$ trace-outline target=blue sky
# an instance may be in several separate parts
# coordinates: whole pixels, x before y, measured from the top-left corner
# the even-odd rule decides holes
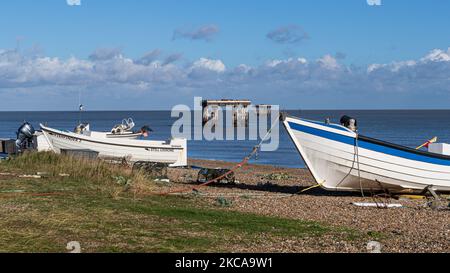
[[[2,105],[0,110],[75,110],[80,90],[89,110],[114,109],[169,109],[177,103],[192,104],[195,94],[210,98],[235,97],[249,98],[258,103],[280,104],[284,108],[320,109],[325,108],[447,108],[450,96],[450,37],[450,0],[381,0],[381,6],[369,6],[367,0],[263,1],[249,0],[205,1],[82,0],[79,6],[68,5],[67,0],[16,1],[2,1],[0,12],[0,96],[9,101],[8,105]]]

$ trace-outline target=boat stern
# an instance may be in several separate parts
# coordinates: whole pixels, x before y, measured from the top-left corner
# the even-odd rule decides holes
[[[172,167],[181,167],[186,166],[188,165],[187,160],[187,139],[183,138],[175,138],[170,141],[170,145],[174,147],[181,148],[179,151],[179,155],[177,161],[169,165]]]

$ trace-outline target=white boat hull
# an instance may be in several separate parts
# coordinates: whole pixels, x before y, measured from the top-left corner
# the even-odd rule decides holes
[[[357,191],[362,189],[368,191],[388,190],[392,192],[402,192],[407,191],[412,192],[421,191],[429,187],[436,191],[450,191],[450,157],[441,155],[415,151],[411,149],[357,135],[356,133],[340,125],[320,123],[292,117],[286,117],[283,123],[296,147],[317,183],[326,189],[335,190]]]
[[[172,166],[187,166],[187,139],[173,139],[168,143],[164,141],[156,141],[118,138],[107,138],[103,136],[77,134],[70,132],[66,132],[46,127],[41,124],[41,129],[44,137],[48,145],[47,150],[49,149],[57,153],[64,149],[71,150],[78,150],[83,149],[95,151],[99,153],[99,157],[105,157],[126,158],[132,162],[142,161],[168,163]]]

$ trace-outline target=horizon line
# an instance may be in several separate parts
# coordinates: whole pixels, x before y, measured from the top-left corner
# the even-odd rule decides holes
[[[446,111],[450,110],[450,108],[409,108],[411,109],[404,108],[393,108],[379,109],[381,108],[375,109],[354,109],[350,108],[346,109],[342,108],[342,109],[329,108],[317,109],[313,109],[307,108],[309,109],[280,109],[280,112],[285,111]],[[168,109],[161,109],[159,110],[87,110],[82,112],[169,112],[173,110]],[[26,112],[75,112],[77,113],[81,111],[75,110],[8,110],[4,111],[0,110],[0,113]],[[193,109],[190,111],[194,111]]]

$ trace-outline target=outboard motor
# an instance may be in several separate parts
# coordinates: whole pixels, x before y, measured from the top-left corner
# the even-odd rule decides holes
[[[18,152],[22,152],[23,149],[27,149],[33,141],[33,137],[35,133],[35,130],[31,124],[27,122],[26,122],[20,126],[17,132],[17,138],[15,142],[16,147],[18,151]]]
[[[355,132],[357,131],[357,120],[353,118],[346,115],[343,115],[340,120],[340,124],[351,130]]]
[[[142,133],[144,137],[148,137],[150,132],[154,132],[153,131],[149,126],[145,125],[142,128],[141,126],[140,133]]]

